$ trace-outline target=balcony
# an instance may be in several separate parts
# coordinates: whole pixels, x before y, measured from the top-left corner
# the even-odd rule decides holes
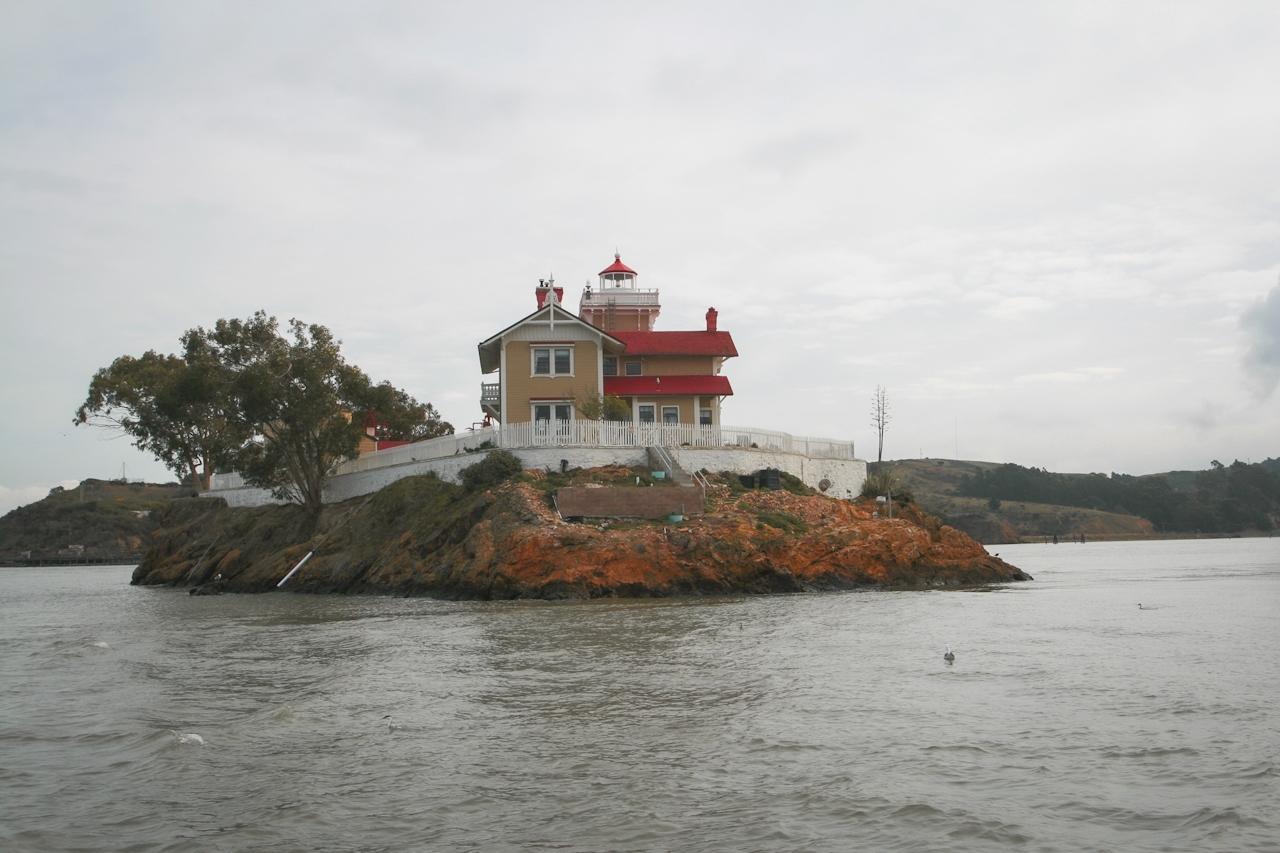
[[[640,291],[623,288],[610,288],[602,291],[583,292],[581,299],[580,306],[584,308],[595,307],[606,308],[610,306],[618,307],[659,306],[659,294],[657,290]]]
[[[481,396],[480,401],[482,406],[488,405],[497,406],[500,402],[500,383],[481,383]]]

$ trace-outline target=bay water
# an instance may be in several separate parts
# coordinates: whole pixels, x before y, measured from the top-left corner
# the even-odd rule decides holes
[[[0,569],[0,849],[16,851],[429,851],[441,850],[688,851],[1224,851],[1280,851],[1280,539],[993,546],[1037,580],[990,590],[856,593],[589,602],[472,602],[278,594],[192,597],[183,590],[130,587],[130,567]]]

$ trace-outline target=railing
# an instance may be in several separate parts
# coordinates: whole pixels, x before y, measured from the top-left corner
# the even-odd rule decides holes
[[[669,448],[674,462],[692,478],[693,485],[700,489],[704,500],[710,483],[698,467],[689,461],[683,448],[677,446]]]
[[[481,383],[481,396],[480,400],[481,404],[497,404],[500,399],[500,383]]]
[[[500,445],[507,448],[549,446],[646,446],[714,448],[729,446],[740,449],[797,453],[816,458],[854,459],[854,442],[794,436],[781,432],[738,427],[684,424],[634,423],[627,421],[581,421],[543,421],[502,426]]]
[[[684,452],[691,449],[725,448],[796,453],[814,458],[854,459],[854,442],[793,436],[782,432],[736,427],[581,420],[577,421],[543,421],[484,428],[422,441],[369,454],[340,464],[332,473],[336,475],[455,456],[489,447],[518,448],[555,447],[658,447],[670,449],[682,468],[693,473],[697,468],[685,462]],[[243,482],[237,474],[214,476],[213,491],[243,487]]]
[[[654,445],[652,448],[655,455],[661,468],[672,482],[676,481],[676,471],[678,466],[667,451],[660,445]]]
[[[600,307],[612,304],[625,306],[646,305],[659,305],[659,295],[657,291],[651,290],[635,290],[627,288],[607,288],[602,291],[595,291],[583,294],[580,304],[584,306]]]

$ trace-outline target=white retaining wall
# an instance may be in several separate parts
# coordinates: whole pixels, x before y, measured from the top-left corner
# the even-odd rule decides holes
[[[681,447],[679,451],[679,459],[684,466],[714,472],[729,471],[741,474],[749,474],[765,468],[774,468],[794,475],[810,488],[818,489],[821,481],[828,478],[832,485],[824,492],[827,496],[847,499],[860,496],[867,473],[866,461],[822,458],[815,459],[796,453],[742,449]]]
[[[833,483],[826,493],[830,497],[849,498],[859,495],[866,477],[867,466],[864,460],[812,458],[796,453],[735,448],[703,448],[681,447],[678,452],[682,463],[692,468],[748,474],[766,468],[776,468],[794,475],[807,485],[816,489],[824,478]],[[460,484],[459,471],[484,459],[488,452],[474,452],[447,457],[334,475],[326,480],[325,503],[335,503],[372,493],[404,477],[433,473],[442,480]],[[527,469],[559,471],[561,460],[568,460],[570,468],[591,468],[612,465],[635,466],[648,464],[647,447],[550,447],[511,449]],[[223,498],[232,506],[257,506],[284,503],[272,497],[268,490],[244,487],[238,475],[216,475],[215,488],[201,496]]]

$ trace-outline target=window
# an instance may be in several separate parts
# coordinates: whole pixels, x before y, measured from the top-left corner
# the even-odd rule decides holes
[[[533,362],[533,375],[552,376],[572,375],[572,348],[567,347],[563,348],[536,348],[532,350]]]
[[[701,426],[708,426],[712,425],[713,411],[712,409],[700,409],[700,415],[699,422]]]
[[[616,357],[603,357],[603,375],[608,376],[617,376],[618,361]]]
[[[638,419],[640,423],[655,423],[655,404],[640,404],[638,407]]]
[[[535,422],[546,422],[552,420],[553,414],[556,421],[567,421],[572,420],[573,410],[573,404],[567,403],[537,403],[533,405],[533,416]]]
[[[662,406],[662,417],[664,425],[679,424],[679,408],[676,406]]]
[[[625,372],[627,376],[638,376],[642,374],[641,362],[637,361],[628,361],[625,365]]]

